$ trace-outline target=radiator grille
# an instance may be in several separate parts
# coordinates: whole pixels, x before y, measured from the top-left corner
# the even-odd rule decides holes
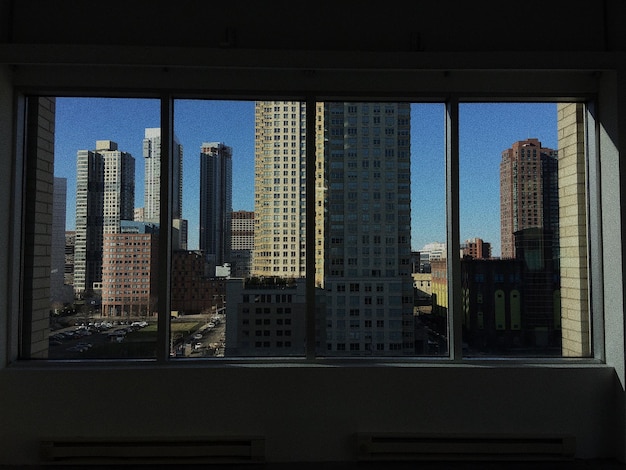
[[[254,463],[264,462],[265,457],[265,443],[264,438],[256,437],[222,437],[202,439],[186,439],[104,440],[77,439],[57,440],[49,440],[41,442],[41,457],[44,462],[51,463],[79,464],[98,463],[106,464],[115,463]]]
[[[575,438],[565,436],[531,436],[509,435],[439,435],[380,433],[358,433],[357,438],[358,459],[363,461],[368,460],[382,461],[401,460],[523,460],[569,460],[574,458],[575,446]]]

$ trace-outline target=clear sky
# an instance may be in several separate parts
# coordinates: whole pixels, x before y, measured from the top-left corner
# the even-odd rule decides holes
[[[502,152],[516,141],[537,137],[545,147],[557,149],[556,104],[520,103],[466,103],[460,105],[460,185],[461,241],[476,237],[492,243],[495,256],[500,253],[499,190],[499,165]],[[198,229],[199,163],[200,146],[204,142],[221,142],[233,148],[233,210],[254,210],[254,102],[177,100],[174,105],[174,122],[175,134],[184,148],[183,167],[183,217],[189,220],[190,249],[197,248]],[[55,176],[68,178],[67,228],[73,230],[75,221],[75,192],[76,154],[78,150],[94,150],[96,140],[112,140],[118,143],[119,150],[131,153],[136,160],[136,207],[143,207],[143,165],[142,144],[145,128],[160,126],[159,100],[140,99],[58,98],[56,107],[55,158]],[[444,105],[440,103],[421,103],[412,105],[411,149],[412,247],[418,250],[429,242],[445,242],[445,176]]]

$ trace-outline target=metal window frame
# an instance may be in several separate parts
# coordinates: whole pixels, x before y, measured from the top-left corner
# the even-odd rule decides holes
[[[583,78],[580,85],[581,91],[569,91],[564,94],[533,90],[488,93],[484,90],[473,93],[450,93],[445,85],[442,92],[408,93],[391,92],[386,94],[371,92],[322,94],[317,92],[279,95],[278,99],[301,100],[307,102],[307,126],[315,127],[315,102],[329,100],[375,100],[423,102],[439,102],[445,104],[446,160],[446,203],[447,243],[451,246],[459,246],[459,216],[458,183],[459,172],[458,109],[460,102],[530,102],[537,101],[552,102],[563,100],[591,103],[596,98],[595,89],[587,87]],[[175,100],[182,97],[185,93],[169,90],[144,94],[130,90],[119,91],[117,87],[107,89],[101,84],[94,88],[95,93],[73,87],[52,87],[32,85],[20,87],[19,96],[41,95],[60,96],[149,97],[161,100],[161,125],[165,152],[170,156],[173,144],[173,109]],[[452,276],[449,292],[449,338],[450,350],[448,360],[458,362],[462,360],[460,293],[460,276]],[[605,356],[603,346],[602,296],[598,294],[602,279],[600,262],[592,266],[594,291],[592,298],[591,323],[594,327],[592,358],[603,360]],[[220,360],[219,362],[315,362],[320,360],[315,353],[315,302],[307,302],[307,318],[306,349],[304,359],[282,358],[240,358]],[[169,315],[162,315],[159,321],[158,348],[156,363],[171,363],[169,356]],[[590,172],[599,166],[599,149],[596,142],[598,122],[593,120],[587,111],[587,133],[596,137],[588,146],[589,155],[595,155],[595,159],[588,159]],[[19,309],[13,309],[8,356],[10,363],[19,358],[17,324],[20,318]],[[597,210],[596,221],[590,220],[589,237],[596,242],[589,250],[598,253],[602,245],[600,215]],[[170,258],[170,252],[161,251],[160,283],[159,288],[168,293]],[[314,178],[308,178],[307,183],[307,224],[314,224]],[[440,358],[410,356],[406,358],[401,357],[373,359],[373,362],[440,362]],[[162,174],[167,176],[168,185],[164,195],[171,199],[172,171],[170,158],[162,158]],[[307,262],[307,298],[314,298],[314,263]],[[230,92],[194,92],[193,96],[209,99],[232,99]],[[236,93],[234,98],[276,99],[272,93],[254,92]],[[314,133],[307,133],[307,160],[314,161]],[[307,259],[314,257],[314,231],[307,231]],[[600,191],[599,183],[590,182],[588,189],[589,204],[601,205],[599,199],[593,199],[593,190]],[[460,273],[460,260],[451,257],[448,261],[449,273]],[[169,295],[160,299],[160,310],[169,311]],[[164,223],[168,229],[162,238],[168,241],[162,245],[168,246],[171,235],[170,223]],[[169,211],[162,211],[162,225],[170,216]],[[515,361],[532,362],[537,360],[515,357]],[[18,103],[16,114],[24,113]],[[340,362],[345,362],[347,358],[335,358]],[[368,361],[368,358],[355,358],[359,361]],[[21,233],[15,233],[15,239],[19,239]],[[12,304],[22,304],[13,298]],[[563,357],[548,360],[562,361]],[[327,363],[336,359],[323,359]],[[15,148],[16,155],[21,151]]]

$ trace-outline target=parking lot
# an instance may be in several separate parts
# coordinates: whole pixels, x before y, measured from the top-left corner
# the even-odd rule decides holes
[[[156,356],[155,346],[156,342],[157,319],[153,318],[124,320],[107,318],[90,320],[80,319],[72,319],[67,321],[71,326],[56,328],[49,334],[49,359],[104,359],[127,358],[152,358]],[[206,315],[190,315],[172,319],[172,338],[170,356],[179,358],[224,357],[225,315],[215,315],[208,319]]]

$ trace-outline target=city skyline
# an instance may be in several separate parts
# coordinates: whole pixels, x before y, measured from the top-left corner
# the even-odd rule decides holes
[[[502,152],[514,142],[531,137],[539,139],[546,147],[557,148],[555,103],[465,103],[460,105],[460,182],[461,240],[478,237],[492,244],[494,257],[500,254],[499,185],[499,166]],[[189,220],[189,250],[198,247],[198,210],[199,178],[198,155],[203,141],[226,141],[233,149],[233,210],[254,210],[254,101],[237,102],[229,101],[177,100],[174,105],[176,134],[184,150],[183,163],[183,218]],[[159,100],[138,99],[58,98],[55,149],[55,176],[68,178],[67,230],[74,230],[75,202],[71,196],[75,194],[76,154],[79,149],[92,149],[96,140],[111,139],[137,159],[135,207],[143,207],[143,173],[142,143],[146,129],[159,126]],[[440,103],[414,103],[411,107],[411,155],[412,249],[418,250],[430,242],[445,242],[445,185],[444,105]]]

